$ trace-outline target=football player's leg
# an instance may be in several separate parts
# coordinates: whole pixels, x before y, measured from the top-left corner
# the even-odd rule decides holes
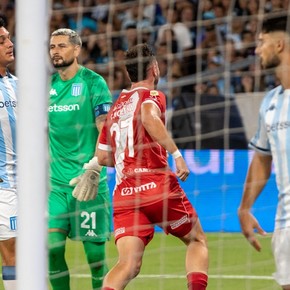
[[[105,246],[105,242],[100,243],[94,242],[84,241],[83,243],[88,263],[90,267],[92,278],[92,282],[93,290],[97,290],[101,289],[104,277],[108,271],[108,268],[106,263]]]
[[[70,290],[70,281],[67,263],[66,264],[65,257],[65,250],[66,234],[62,232],[49,232],[48,236],[49,256],[49,277],[53,290]]]
[[[16,246],[17,224],[17,212],[18,208],[17,203],[17,196],[16,191],[0,189],[1,200],[0,221],[0,251],[2,262],[2,277],[5,290],[16,290],[16,269],[15,265],[16,257]]]
[[[12,239],[5,240],[0,242],[0,249],[2,260],[2,274],[3,282],[5,290],[16,290],[16,277],[15,256],[15,245],[16,239],[14,238],[10,238]]]
[[[206,289],[207,285],[208,275],[207,277],[208,265],[208,251],[206,239],[205,235],[198,219],[194,224],[194,225],[191,231],[186,235],[180,238],[187,246],[186,259],[186,268],[188,284],[188,289],[191,290],[193,289],[202,290]]]
[[[139,237],[129,236],[124,236],[117,240],[118,257],[118,261],[115,265],[109,272],[106,276],[104,280],[104,289],[112,289],[119,290],[124,289],[129,282],[139,274],[141,267],[142,263],[142,259],[145,247],[144,242]]]
[[[199,221],[196,212],[185,195],[186,194],[181,194],[178,198],[170,199],[162,201],[162,209],[160,203],[157,203],[153,211],[151,205],[151,211],[157,214],[153,219],[158,219],[158,213],[162,213],[162,217],[159,218],[163,220],[162,224],[166,233],[170,233],[183,241],[187,247],[185,264],[186,268],[188,287],[189,290],[195,289],[196,290],[205,290],[207,286],[208,256],[208,251],[206,238]]]

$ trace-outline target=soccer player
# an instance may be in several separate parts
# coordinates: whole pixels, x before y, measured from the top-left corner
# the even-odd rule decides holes
[[[49,207],[49,268],[50,280],[53,290],[70,290],[70,281],[68,267],[65,258],[65,246],[66,238],[82,241],[91,272],[93,289],[101,289],[103,278],[107,271],[105,260],[105,243],[108,239],[110,234],[110,206],[108,188],[106,177],[106,169],[99,166],[95,154],[98,135],[102,128],[103,124],[112,102],[111,94],[103,77],[79,64],[77,59],[80,53],[82,44],[80,36],[74,31],[69,29],[58,29],[52,33],[50,40],[50,55],[52,63],[57,72],[52,75],[48,113],[49,117],[50,182]]]
[[[249,146],[256,151],[252,160],[246,177],[243,195],[239,208],[238,213],[242,231],[245,236],[250,243],[257,251],[261,251],[261,245],[254,233],[255,229],[260,235],[267,235],[251,212],[251,208],[266,184],[271,172],[272,158],[276,172],[276,180],[279,192],[278,197],[278,203],[275,220],[275,227],[272,239],[272,246],[276,267],[276,272],[274,276],[276,280],[284,290],[290,289],[290,182],[289,175],[290,153],[290,76],[290,42],[289,17],[279,15],[274,18],[269,17],[264,20],[261,31],[258,38],[258,44],[256,48],[256,53],[260,58],[263,69],[274,69],[275,73],[281,84],[266,94],[260,108],[258,129],[256,134],[252,139]]]
[[[190,172],[180,152],[165,127],[165,111],[166,105],[165,96],[162,92],[154,90],[159,80],[159,67],[151,48],[146,44],[140,44],[129,49],[126,53],[126,68],[132,84],[130,90],[123,90],[109,112],[100,137],[97,154],[100,164],[108,166],[115,166],[116,172],[116,185],[113,198],[114,220],[114,233],[119,256],[117,264],[109,271],[104,280],[103,290],[117,290],[124,289],[131,279],[138,275],[142,262],[142,257],[146,246],[154,236],[154,225],[160,226],[167,234],[171,234],[179,238],[187,247],[185,262],[188,284],[188,289],[201,290],[207,289],[208,252],[206,239],[196,212],[178,183],[177,177],[184,182]],[[169,169],[166,150],[172,155],[175,161],[176,169],[176,175]]]
[[[0,251],[2,262],[2,277],[5,290],[16,290],[16,273],[15,264],[16,252],[15,254],[16,232],[17,204],[16,171],[16,131],[17,85],[18,79],[8,71],[7,66],[14,61],[14,56],[13,51],[14,47],[10,38],[10,34],[4,26],[4,20],[0,17],[0,113],[0,152],[1,156],[0,161]]]

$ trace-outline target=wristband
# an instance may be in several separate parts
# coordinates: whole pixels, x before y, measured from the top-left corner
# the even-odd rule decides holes
[[[172,153],[172,157],[175,159],[176,159],[182,156],[182,155],[178,149],[176,151]]]

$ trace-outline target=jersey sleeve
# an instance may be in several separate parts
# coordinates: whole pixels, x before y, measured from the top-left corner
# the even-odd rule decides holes
[[[105,151],[112,151],[109,135],[108,130],[108,124],[107,120],[106,120],[102,129],[101,133],[99,137],[99,141],[98,148]]]
[[[110,106],[112,103],[112,97],[109,89],[107,84],[105,80],[102,76],[98,75],[96,75],[96,77],[92,83],[91,93],[92,97],[92,103],[94,108],[96,108],[98,106],[105,104]]]
[[[249,144],[249,148],[253,149],[258,152],[263,154],[270,155],[271,155],[271,150],[270,143],[268,138],[266,125],[265,120],[266,106],[266,102],[264,101],[261,106],[259,111],[259,115],[258,126],[256,133],[252,139],[251,139]]]

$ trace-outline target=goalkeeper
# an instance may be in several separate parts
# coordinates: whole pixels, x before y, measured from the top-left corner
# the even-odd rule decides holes
[[[78,64],[77,58],[81,51],[82,42],[79,36],[75,31],[68,29],[58,29],[52,33],[50,40],[50,55],[52,63],[57,72],[52,75],[48,113],[49,113],[49,129],[50,171],[50,189],[48,209],[49,213],[49,277],[53,290],[70,290],[69,270],[65,258],[65,247],[67,237],[76,240],[82,241],[91,272],[93,289],[101,289],[103,278],[107,271],[105,260],[105,242],[109,239],[110,231],[110,206],[108,188],[106,180],[106,169],[99,166],[97,160],[94,156],[98,137],[112,102],[111,95],[105,80],[98,74]]]

